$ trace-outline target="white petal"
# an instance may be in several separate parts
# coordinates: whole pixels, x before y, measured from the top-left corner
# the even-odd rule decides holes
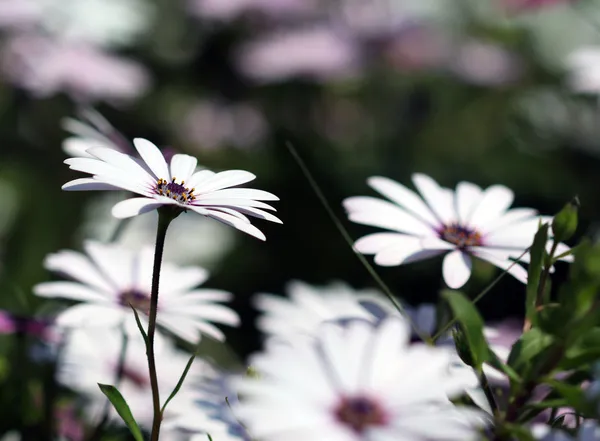
[[[62,298],[86,302],[103,303],[111,303],[111,299],[109,295],[102,293],[78,283],[70,282],[47,282],[36,285],[33,289],[33,293],[41,297],[52,298]]]
[[[127,218],[146,213],[154,210],[164,204],[157,202],[155,199],[142,197],[140,198],[133,198],[122,201],[116,204],[112,209],[112,215],[115,217],[120,219]]]
[[[418,238],[407,236],[405,238],[402,242],[398,241],[394,244],[383,249],[376,254],[374,260],[378,265],[385,266],[394,266],[428,259],[437,256],[446,250],[427,250],[422,247],[421,242]]]
[[[238,218],[229,214],[217,211],[205,209],[198,208],[194,206],[190,206],[191,209],[201,214],[206,216],[211,217],[223,223],[234,227],[235,228],[261,240],[266,240],[265,236],[260,230],[249,223],[245,222]]]
[[[171,174],[171,178],[175,177],[178,182],[184,181],[185,183],[189,183],[191,177],[195,170],[197,166],[197,158],[193,157],[189,155],[181,154],[175,154],[171,160],[170,168]]]
[[[188,294],[182,294],[202,284],[208,279],[209,275],[208,271],[199,267],[180,267],[173,265],[168,262],[164,262],[161,277],[160,291],[161,295],[169,295],[174,292],[177,296],[175,301],[184,300]],[[151,251],[151,260],[146,264],[151,270],[151,265],[153,261],[153,251]]]
[[[113,287],[110,284],[98,271],[98,270],[86,256],[77,252],[64,250],[48,255],[44,261],[44,267],[51,271],[57,272],[65,276],[78,281],[95,288],[101,291],[109,293],[113,291]]]
[[[374,189],[397,204],[401,206],[432,226],[433,228],[437,228],[441,227],[440,222],[419,196],[399,183],[387,178],[375,176],[368,179],[368,184]]]
[[[408,237],[414,237],[396,233],[374,233],[363,237],[356,241],[354,245],[355,250],[363,254],[375,254],[383,249],[396,244],[405,244],[404,239]]]
[[[462,224],[468,224],[470,218],[474,208],[480,203],[482,196],[482,192],[481,188],[474,184],[467,182],[460,182],[457,186],[455,200],[458,217]]]
[[[200,197],[192,202],[193,205],[208,207],[212,206],[217,207],[222,206],[237,207],[235,206],[246,207],[253,207],[270,210],[274,210],[273,207],[263,202],[250,199],[217,198],[207,199]]]
[[[504,270],[508,270],[511,275],[521,282],[525,284],[527,283],[527,271],[523,267],[516,263],[512,261],[502,259],[503,255],[496,255],[494,250],[490,250],[484,251],[480,250],[473,253],[473,255],[487,261],[492,264]]]
[[[484,192],[480,202],[474,209],[469,221],[469,225],[478,228],[484,228],[487,224],[496,220],[506,212],[512,203],[514,198],[514,193],[507,187],[499,185],[495,185],[486,189]]]
[[[400,232],[421,236],[430,236],[436,234],[430,225],[422,221],[400,207],[389,202],[371,197],[358,196],[348,198],[343,201],[343,205],[348,212],[348,217],[351,221],[362,224],[384,228]]]
[[[140,183],[151,186],[155,184],[155,179],[130,156],[112,149],[104,147],[96,147],[88,150],[87,152],[95,157],[119,170],[119,172],[131,179],[139,180]]]
[[[422,174],[414,174],[412,178],[413,182],[431,209],[433,211],[443,224],[447,225],[451,224],[457,220],[457,216],[454,207],[454,197],[452,191],[441,187],[430,177]]]
[[[227,189],[219,190],[206,194],[197,196],[200,200],[221,199],[226,199],[230,198],[237,199],[249,199],[261,201],[278,201],[279,199],[276,195],[262,190],[243,188],[229,188]]]
[[[133,262],[135,257],[131,251],[122,248],[113,244],[105,244],[89,240],[84,243],[84,248],[86,252],[91,258],[93,262],[107,279],[112,282],[116,291],[130,289],[133,285]]]
[[[245,207],[233,206],[232,209],[239,212],[261,219],[269,221],[280,224],[284,223],[278,218],[270,213],[264,211],[257,208],[251,207]],[[221,210],[221,207],[216,207],[217,210]]]
[[[63,191],[91,191],[122,190],[121,187],[101,182],[93,178],[80,178],[68,182],[61,187]]]
[[[471,274],[471,260],[468,255],[459,250],[457,250],[450,253],[444,258],[443,265],[443,276],[446,283],[451,289],[457,289],[463,286],[469,278]]]
[[[155,145],[149,141],[142,138],[135,138],[133,142],[136,149],[142,158],[154,174],[156,179],[161,178],[170,181],[171,179],[167,165],[163,155]]]
[[[125,316],[123,312],[120,308],[111,307],[97,304],[80,304],[71,307],[57,316],[56,323],[58,326],[71,327],[89,327],[98,326],[109,327],[116,326],[121,323]]]
[[[199,188],[203,183],[207,182],[210,178],[216,174],[209,170],[202,170],[193,174],[190,178],[188,183],[188,188]]]
[[[490,232],[512,225],[514,223],[529,219],[537,215],[537,211],[533,209],[525,208],[516,208],[508,211],[503,215],[497,219],[487,223],[485,226],[480,226],[479,230],[483,233]]]
[[[239,170],[229,170],[214,174],[200,186],[196,186],[196,193],[198,195],[212,192],[226,188],[246,183],[255,179],[255,175],[247,171]]]
[[[237,313],[225,305],[214,304],[192,305],[178,306],[174,304],[164,311],[174,315],[187,316],[189,319],[207,321],[225,324],[232,326],[238,326],[240,323],[240,319]]]
[[[77,137],[70,137],[63,141],[62,147],[64,152],[70,156],[75,157],[92,157],[87,153],[87,149],[95,147],[106,146],[106,145],[98,141],[89,139],[84,139]]]

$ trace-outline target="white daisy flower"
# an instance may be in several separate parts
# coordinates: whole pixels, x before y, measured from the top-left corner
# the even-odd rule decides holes
[[[149,311],[154,250],[149,246],[135,252],[118,245],[89,241],[84,244],[86,254],[65,250],[47,256],[44,263],[46,269],[60,273],[73,280],[45,282],[34,286],[34,294],[48,298],[61,298],[83,302],[65,310],[56,318],[59,326],[74,327],[91,326],[114,327],[124,322],[128,331],[133,334],[139,333],[130,304],[140,312],[140,318],[146,325]],[[162,263],[157,323],[174,334],[190,342],[197,342],[201,333],[223,341],[225,335],[210,322],[239,326],[239,317],[232,309],[218,303],[227,301],[232,297],[231,293],[213,289],[201,289],[195,288],[208,278],[208,272],[200,267],[178,267],[167,262]]]
[[[448,396],[457,397],[473,385],[461,378],[450,376],[448,369],[452,353],[444,348],[410,345],[410,330],[407,322],[390,317],[377,326],[361,320],[351,321],[345,326],[329,322],[322,326],[317,338],[296,339],[291,342],[271,341],[265,352],[254,357],[250,363],[259,373],[258,378],[243,377],[236,384],[242,402],[233,409],[253,438],[269,441],[293,441],[311,439],[326,439],[332,441],[368,440],[373,441],[401,440],[422,441],[434,439],[463,441],[479,439],[479,429],[487,423],[482,413],[472,408],[456,406],[449,401]]]
[[[78,392],[88,399],[90,405],[86,407],[86,416],[92,421],[98,421],[106,401],[105,397],[98,387],[98,383],[115,385],[126,400],[137,422],[143,427],[150,428],[153,419],[152,394],[144,341],[139,333],[128,336],[127,345],[120,384],[116,382],[120,359],[123,337],[118,328],[108,329],[88,328],[74,331],[68,335],[66,344],[59,359],[57,378],[60,383]],[[163,403],[175,387],[189,359],[189,354],[178,350],[166,340],[157,336],[155,343],[159,392]],[[204,366],[202,360],[197,359],[192,366],[180,391],[167,407],[165,415],[166,421],[177,416],[193,404],[194,396],[187,382],[202,377]],[[111,406],[110,417],[112,421],[123,424],[122,420]]]
[[[142,160],[130,156],[105,147],[96,147],[85,150],[95,158],[71,158],[64,161],[72,169],[91,174],[93,178],[82,178],[71,181],[62,186],[63,190],[106,190],[125,189],[144,196],[125,200],[115,205],[111,211],[116,218],[126,218],[145,213],[163,206],[173,206],[185,211],[189,209],[205,216],[210,217],[262,240],[266,239],[263,233],[250,223],[247,215],[278,223],[282,223],[279,219],[265,210],[276,210],[262,201],[277,201],[278,197],[265,191],[246,188],[230,188],[256,179],[254,174],[241,170],[230,170],[217,173],[207,170],[196,171],[197,159],[186,154],[177,154],[173,156],[168,167],[163,155],[155,145],[144,139],[136,138],[133,143]]]
[[[101,114],[90,108],[86,108],[81,111],[80,119],[69,118],[65,118],[62,123],[63,128],[72,135],[63,141],[63,151],[70,156],[75,157],[79,157],[96,158],[87,153],[87,149],[95,147],[106,147],[123,153],[132,152],[134,151],[133,145],[104,118]]]
[[[399,313],[390,300],[377,290],[373,289],[356,290],[343,282],[337,281],[322,287],[313,286],[295,279],[286,285],[287,298],[271,294],[259,294],[254,297],[254,305],[262,314],[257,321],[257,327],[264,333],[270,335],[276,335],[288,338],[297,335],[311,335],[318,331],[320,325],[326,321],[335,321],[347,319],[362,319],[375,323],[390,315],[398,317]],[[431,334],[435,325],[435,307],[431,305],[424,305],[418,308],[405,307],[406,312],[410,315],[417,327],[424,332]]]
[[[527,208],[509,209],[514,197],[512,190],[500,185],[494,185],[484,190],[472,183],[460,182],[455,191],[441,187],[431,178],[422,174],[414,174],[412,179],[421,196],[398,183],[383,177],[372,177],[367,181],[371,187],[388,198],[391,202],[370,197],[352,197],[345,200],[344,205],[352,222],[388,229],[392,232],[370,234],[358,240],[355,244],[356,250],[364,254],[375,254],[375,263],[384,266],[394,266],[426,259],[444,253],[443,276],[446,283],[450,288],[460,288],[467,282],[471,274],[472,257],[480,258],[508,272],[520,281],[526,284],[527,272],[523,267],[513,263],[532,243],[540,221],[547,222],[551,217],[539,216],[535,210]],[[557,255],[569,249],[565,244],[558,244]],[[520,260],[527,263],[530,255],[525,254]]]
[[[578,430],[577,434],[573,436],[564,431],[557,429],[555,429],[547,425],[538,424],[533,426],[532,433],[537,440],[544,441],[600,441],[600,429],[596,421],[585,421]]]
[[[232,382],[243,375],[223,372],[206,364],[202,377],[196,381],[192,380],[189,385],[194,395],[194,405],[189,407],[162,427],[167,430],[178,430],[190,433],[197,433],[197,437],[204,436],[203,441],[207,440],[207,433],[216,441],[250,441],[251,439],[232,411],[232,406],[236,406],[238,402],[237,396],[232,387]]]

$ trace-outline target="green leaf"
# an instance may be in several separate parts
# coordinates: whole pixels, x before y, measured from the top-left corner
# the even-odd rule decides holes
[[[600,327],[594,327],[596,328],[589,329],[574,342],[567,350],[564,358],[561,362],[559,366],[562,369],[567,370],[579,368],[583,368],[588,365],[595,363],[600,357]]]
[[[101,390],[107,397],[130,430],[135,440],[136,441],[144,441],[140,428],[134,418],[128,405],[118,389],[111,385],[102,384],[98,383],[98,385]]]
[[[558,243],[569,239],[576,232],[578,221],[578,213],[579,201],[576,196],[571,202],[567,203],[559,213],[552,219],[552,229],[554,236],[554,238]]]
[[[174,398],[179,391],[182,386],[187,375],[194,361],[198,354],[194,353],[190,358],[177,384],[164,404],[161,409],[161,413],[164,413],[164,411],[169,402]]]
[[[207,436],[209,440],[209,441],[213,441],[213,440],[212,436],[208,433],[207,432]]]
[[[462,331],[470,352],[473,367],[480,369],[482,364],[488,360],[490,352],[488,345],[483,333],[484,322],[476,308],[470,300],[461,293],[456,291],[446,290],[441,294],[449,304],[454,315],[461,325]]]
[[[586,394],[586,391],[581,388],[581,385],[573,385],[567,384],[558,380],[552,380],[548,382],[556,392],[566,399],[568,406],[574,408],[577,412],[587,416],[593,416],[596,411],[594,403]]]
[[[530,250],[530,262],[528,270],[528,281],[526,291],[526,315],[527,319],[530,323],[534,323],[535,317],[535,307],[542,270],[545,253],[545,249],[548,238],[548,233],[549,225],[544,223],[538,230],[534,238],[534,240]]]
[[[134,313],[136,322],[137,325],[139,330],[143,337],[143,338],[147,348],[148,344],[148,337],[146,332],[144,329],[140,319],[137,311],[130,303],[129,305],[132,309]]]
[[[513,346],[508,358],[508,365],[514,369],[521,377],[525,378],[529,375],[534,362],[540,354],[554,343],[554,339],[551,335],[544,333],[540,328],[533,328],[523,334]]]
[[[489,357],[487,363],[492,367],[504,373],[510,379],[511,383],[515,383],[518,384],[522,382],[522,380],[518,374],[513,368],[506,364],[490,349]]]

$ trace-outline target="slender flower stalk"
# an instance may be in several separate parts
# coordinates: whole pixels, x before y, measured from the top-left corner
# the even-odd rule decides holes
[[[154,414],[151,435],[151,441],[158,441],[162,416],[154,350],[154,340],[156,328],[160,274],[163,253],[167,230],[170,222],[183,211],[180,209],[169,207],[161,207],[158,211],[159,215],[155,250],[150,304],[149,319],[147,334],[146,348],[151,386],[153,401],[153,406]]]

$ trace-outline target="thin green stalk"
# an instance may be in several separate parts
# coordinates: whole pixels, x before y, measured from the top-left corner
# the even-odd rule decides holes
[[[391,290],[385,283],[363,255],[355,251],[352,238],[341,222],[336,216],[322,191],[306,165],[295,149],[289,141],[286,145],[306,178],[317,197],[325,209],[327,213],[342,236],[362,264],[392,303],[396,310],[409,322],[414,332],[421,340],[430,345],[433,343],[432,338],[421,331],[416,325],[412,319],[394,296]]]
[[[531,250],[529,246],[522,254],[518,256],[512,264],[501,272],[492,282],[473,299],[473,304],[476,304],[502,279],[515,264]],[[443,335],[457,322],[457,318],[454,318],[445,325],[441,330],[432,337],[432,339],[434,342]]]
[[[478,374],[481,386],[484,392],[492,410],[493,416],[498,416],[499,408],[492,390],[486,375],[485,374],[482,369]]]
[[[159,215],[153,269],[149,321],[147,333],[148,337],[146,348],[152,394],[154,414],[150,441],[158,441],[162,417],[154,350],[154,339],[155,335],[158,301],[160,273],[166,235],[169,224],[174,218],[168,211],[160,209],[158,211]]]

